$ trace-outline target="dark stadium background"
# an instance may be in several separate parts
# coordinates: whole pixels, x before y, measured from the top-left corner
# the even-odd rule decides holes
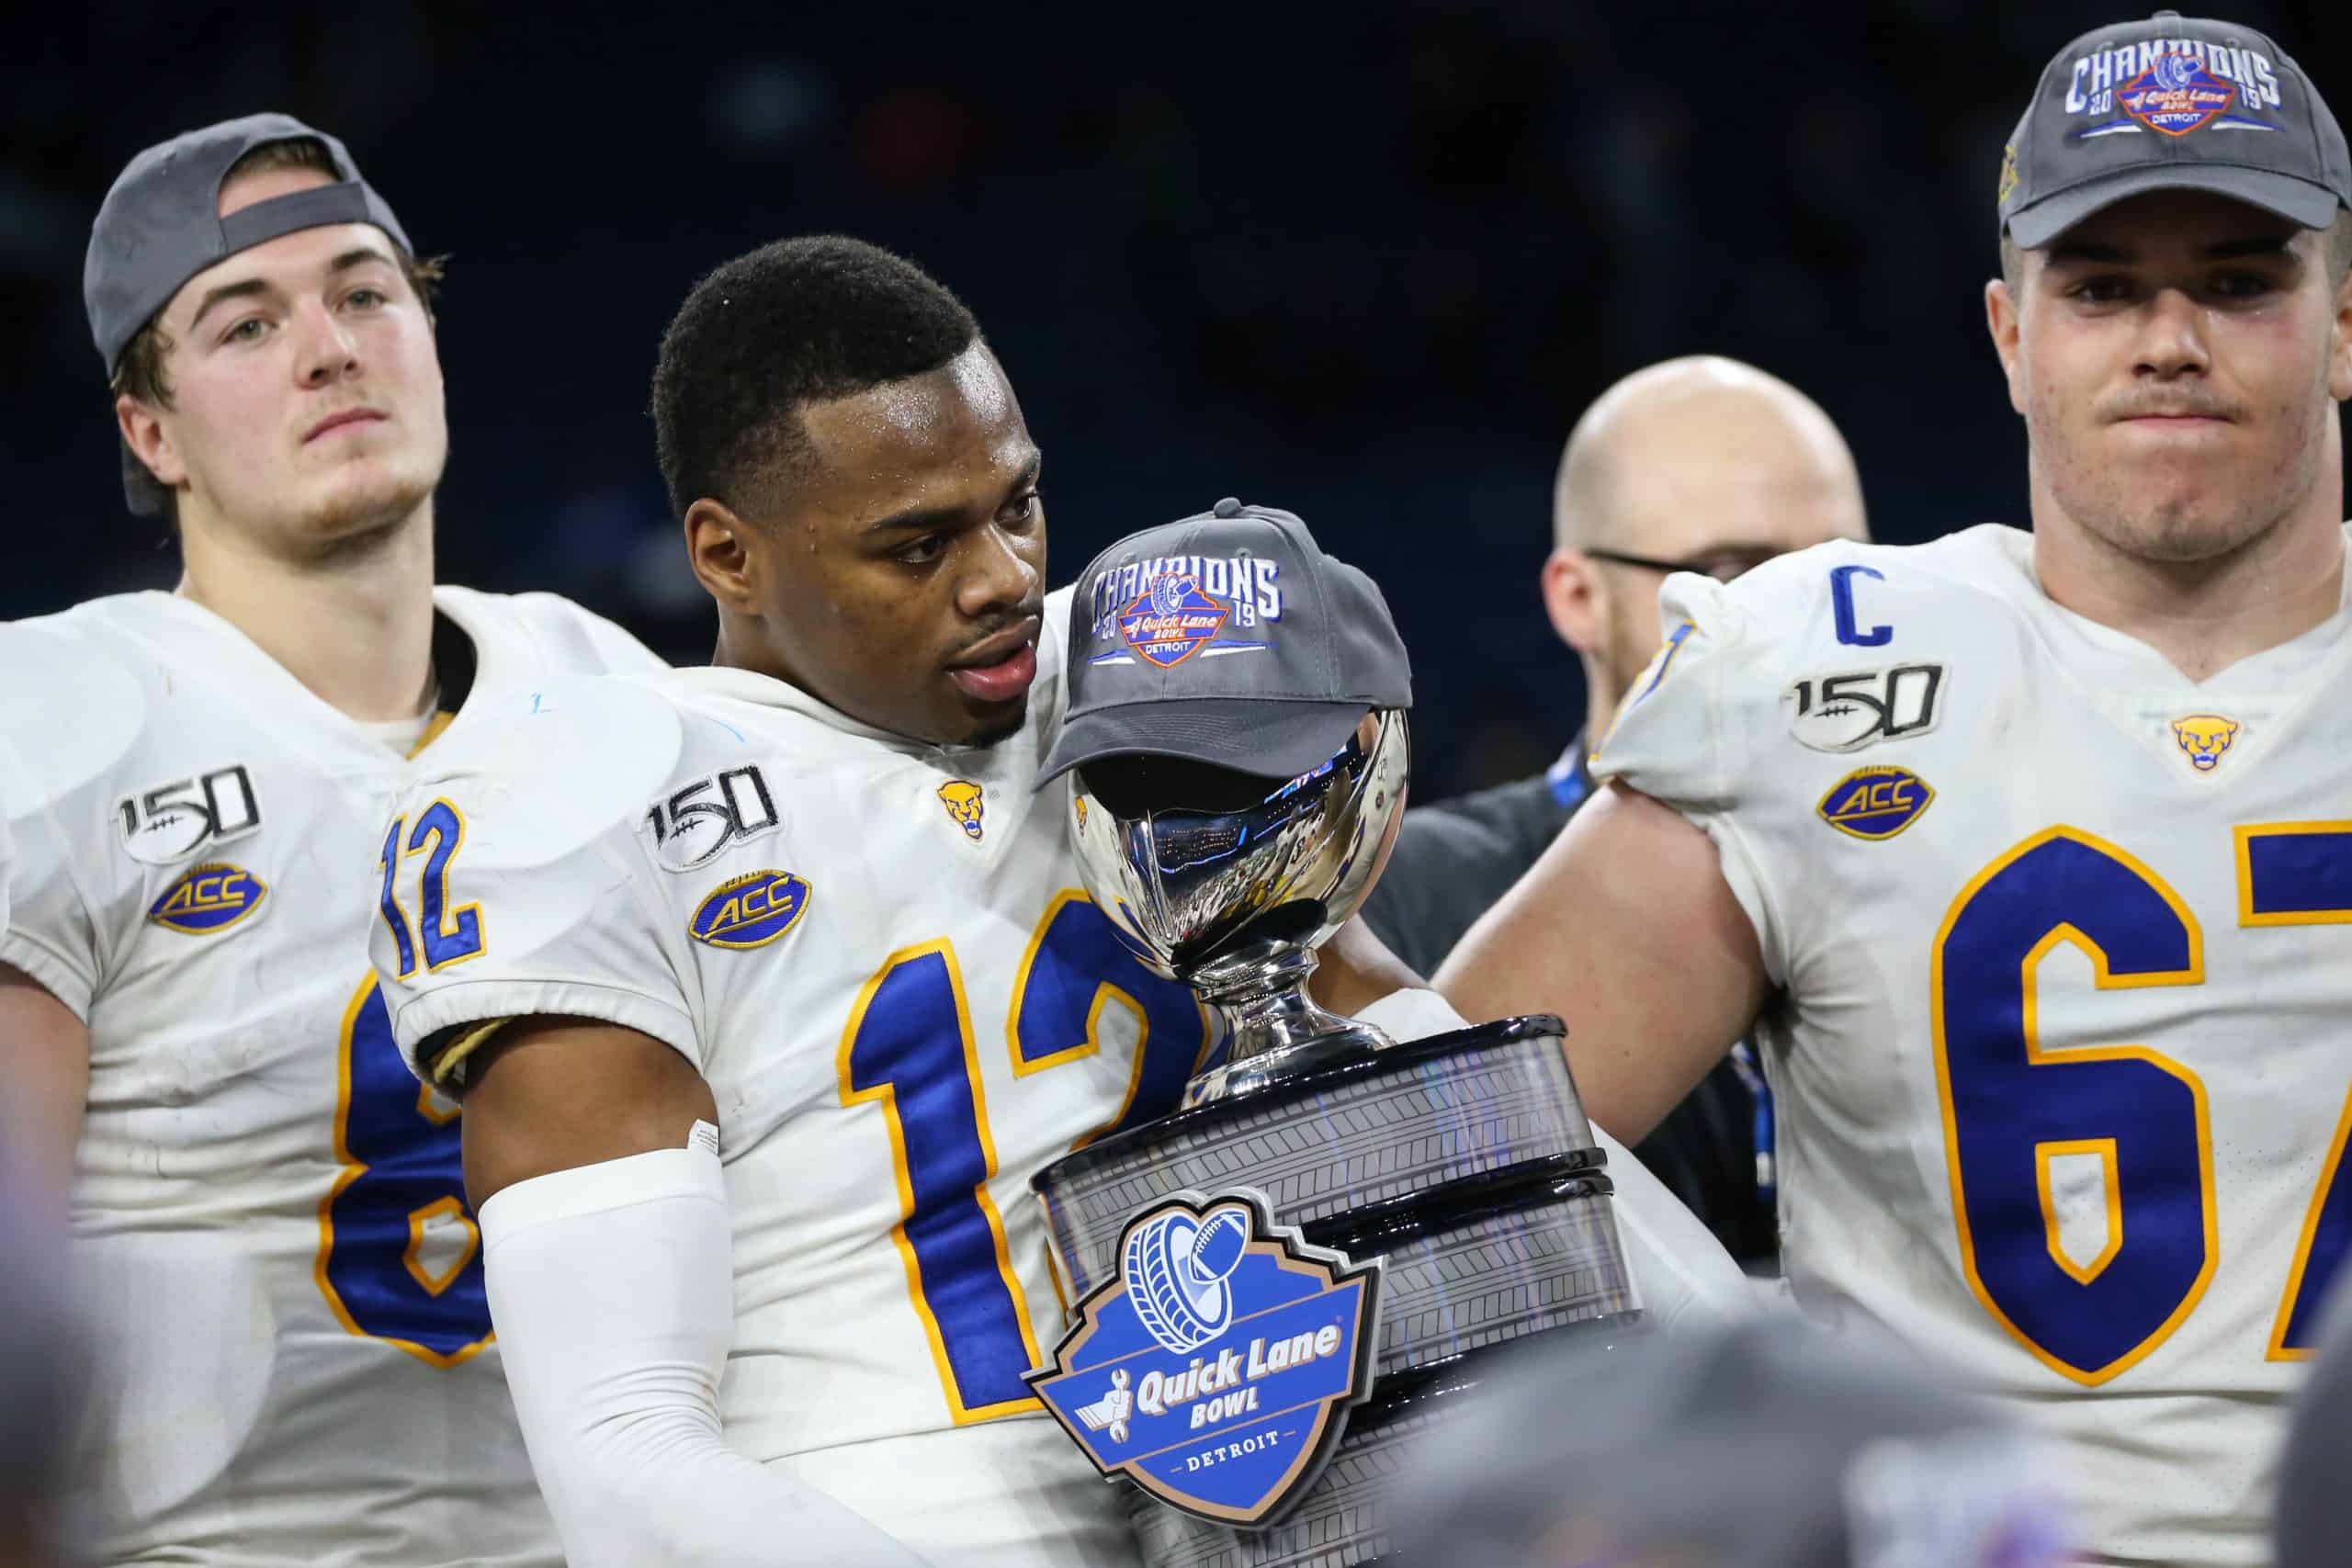
[[[424,250],[452,254],[441,320],[455,450],[438,510],[444,578],[492,588],[553,588],[625,620],[678,660],[706,657],[709,624],[662,502],[644,407],[656,338],[695,276],[724,257],[781,234],[841,230],[902,249],[965,295],[1004,358],[1046,453],[1056,581],[1117,534],[1201,508],[1226,492],[1293,508],[1383,583],[1415,654],[1418,794],[1437,795],[1539,766],[1578,722],[1578,677],[1533,597],[1557,447],[1583,403],[1619,374],[1666,355],[1721,351],[1783,375],[1824,403],[1857,449],[1878,536],[1913,542],[1986,517],[2022,521],[2023,445],[1984,337],[1979,286],[1996,266],[1993,196],[2002,144],[2041,63],[2077,30],[2144,13],[2074,0],[1897,0],[1855,8],[1674,0],[1221,7],[820,6],[163,5],[96,0],[13,25],[0,97],[0,330],[6,346],[5,617],[175,577],[169,542],[120,507],[108,402],[79,306],[82,251],[99,197],[131,152],[197,123],[275,107],[342,135]],[[2352,102],[2352,6],[2309,0],[2233,7]]]

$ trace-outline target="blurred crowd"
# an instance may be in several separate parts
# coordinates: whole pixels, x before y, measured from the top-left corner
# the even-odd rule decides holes
[[[15,405],[1,438],[17,519],[0,618],[54,609],[97,591],[169,581],[175,563],[163,531],[121,513],[103,382],[79,310],[80,257],[99,197],[131,151],[195,124],[269,107],[335,126],[391,191],[423,249],[452,257],[442,305],[455,450],[439,515],[447,579],[570,592],[680,659],[707,656],[709,629],[662,503],[645,411],[655,339],[695,276],[780,233],[843,231],[902,250],[956,287],[990,326],[1046,450],[1057,577],[1118,535],[1238,492],[1287,504],[1387,585],[1422,680],[1449,699],[1419,718],[1416,795],[1423,799],[1522,775],[1550,761],[1581,717],[1574,665],[1531,612],[1559,441],[1581,407],[1624,371],[1679,352],[1728,353],[1783,377],[1819,400],[1856,448],[1877,536],[1900,544],[2021,511],[2022,461],[1973,288],[1995,269],[1992,192],[2025,61],[2107,13],[2083,1],[1747,6],[1726,0],[1261,7],[1240,19],[1121,17],[1082,7],[897,7],[886,34],[862,7],[448,8],[405,3],[344,12],[107,0],[45,13],[0,105],[0,308]],[[2305,60],[2344,57],[2352,14],[2304,0],[2233,8]]]

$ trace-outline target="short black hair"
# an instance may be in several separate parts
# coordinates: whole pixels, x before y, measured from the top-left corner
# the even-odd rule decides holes
[[[664,333],[651,386],[658,459],[674,513],[681,517],[696,499],[713,498],[738,509],[763,476],[809,456],[799,405],[845,396],[937,369],[967,352],[981,335],[973,315],[953,293],[909,261],[872,244],[838,234],[777,241],[724,264],[697,282]]]

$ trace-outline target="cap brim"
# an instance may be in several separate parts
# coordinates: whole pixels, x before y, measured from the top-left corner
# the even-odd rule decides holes
[[[2187,163],[2135,168],[2086,182],[2051,196],[2012,215],[2006,224],[2009,238],[2023,249],[2041,249],[2075,225],[2120,201],[2147,193],[2166,190],[2200,191],[2233,198],[2313,230],[2331,225],[2340,204],[2335,192],[2324,186],[2290,175],[2231,165]]]
[[[1229,698],[1149,700],[1109,707],[1066,719],[1032,786],[1039,789],[1069,769],[1108,757],[1134,754],[1173,757],[1278,780],[1293,779],[1322,764],[1343,748],[1374,705],[1367,702],[1332,703]]]

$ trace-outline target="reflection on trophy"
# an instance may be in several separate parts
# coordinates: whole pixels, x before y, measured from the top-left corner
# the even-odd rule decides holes
[[[1407,795],[1408,679],[1392,621],[1368,579],[1323,555],[1295,516],[1223,502],[1212,513],[1130,537],[1088,568],[1072,615],[1069,719],[1042,775],[1069,771],[1069,829],[1089,890],[1141,963],[1192,985],[1227,1026],[1227,1044],[1170,1116],[1082,1147],[1037,1174],[1054,1264],[1069,1289],[1072,1325],[1032,1385],[1101,1472],[1136,1483],[1131,1515],[1153,1568],[1363,1562],[1385,1550],[1385,1483],[1479,1380],[1493,1346],[1538,1331],[1623,1334],[1638,1319],[1609,1202],[1611,1187],[1570,1079],[1556,1018],[1523,1017],[1405,1043],[1317,1007],[1304,991],[1317,949],[1355,912],[1385,862]]]

